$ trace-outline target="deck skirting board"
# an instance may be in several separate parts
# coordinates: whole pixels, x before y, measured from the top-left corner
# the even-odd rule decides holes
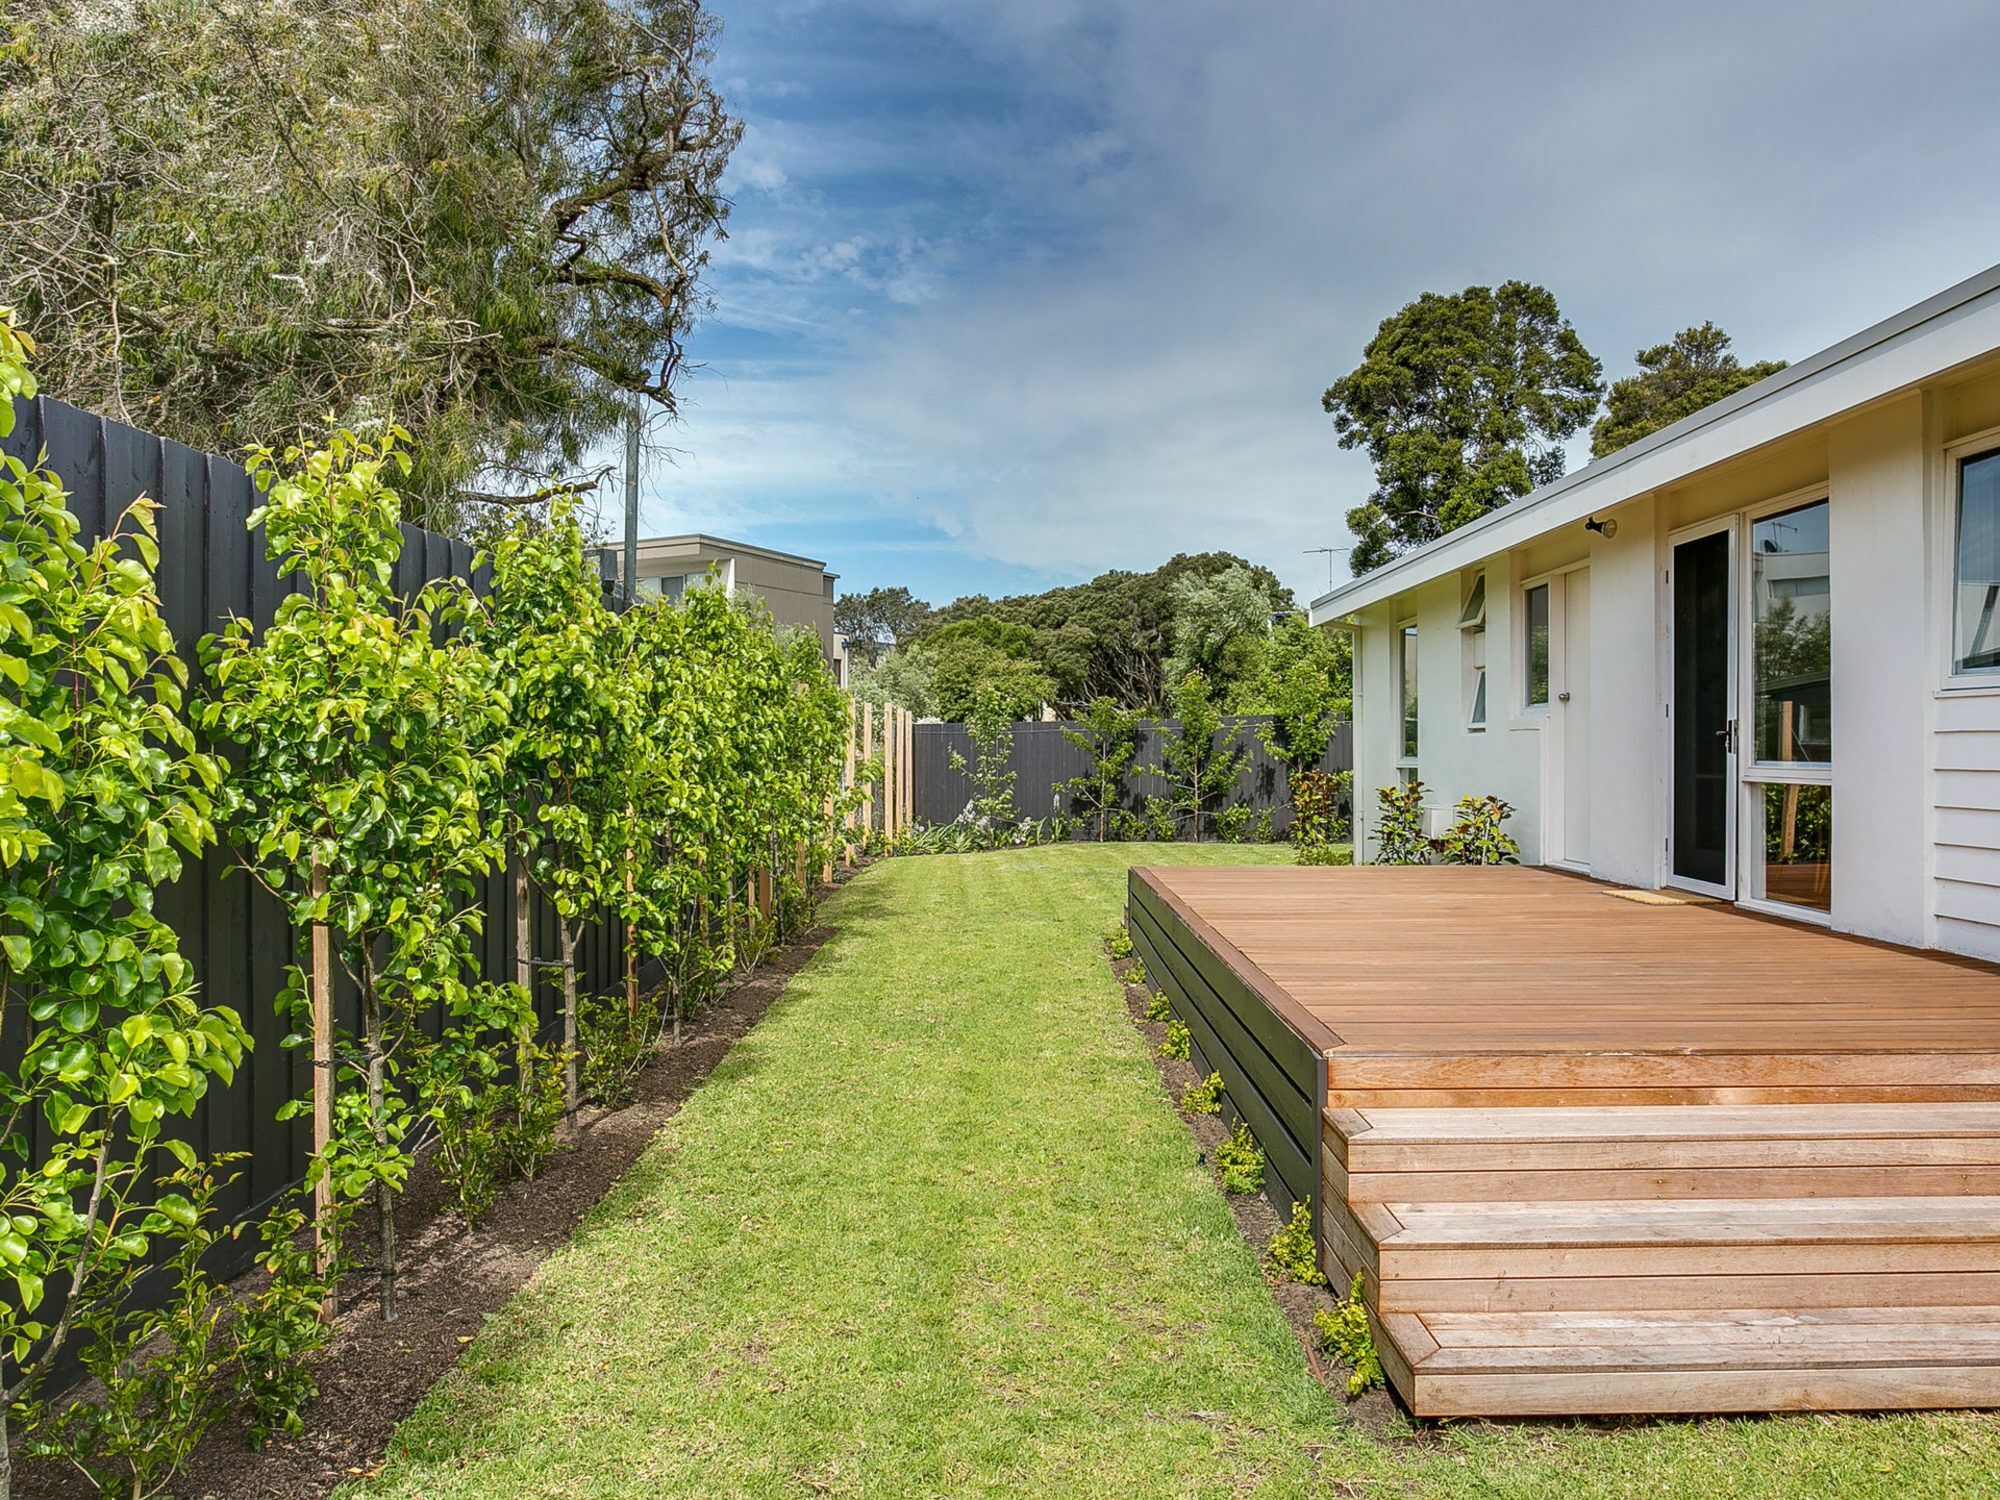
[[[1322,1065],[1312,1050],[1218,964],[1199,965],[1190,954],[1203,951],[1170,910],[1147,901],[1142,883],[1134,876],[1126,919],[1135,950],[1155,985],[1167,995],[1177,1017],[1190,1029],[1192,1047],[1210,1068],[1222,1075],[1230,1107],[1248,1126],[1264,1152],[1273,1195],[1285,1210],[1314,1191],[1317,1136],[1314,1095]],[[1277,1057],[1265,1043],[1281,1031],[1290,1045],[1279,1044]]]

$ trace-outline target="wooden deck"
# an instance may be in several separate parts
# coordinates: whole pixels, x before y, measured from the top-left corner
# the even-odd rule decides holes
[[[1281,1197],[1315,1196],[1323,1269],[1339,1284],[1361,1274],[1391,1381],[1419,1415],[1674,1412],[2000,1404],[2000,969],[1705,905],[1642,905],[1590,881],[1537,869],[1135,869],[1128,915],[1138,953],[1192,1030],[1199,1065],[1223,1072],[1229,1101],[1262,1141]]]

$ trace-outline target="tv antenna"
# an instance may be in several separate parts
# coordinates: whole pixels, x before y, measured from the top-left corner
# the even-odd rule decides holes
[[[1351,553],[1352,545],[1344,547],[1323,547],[1303,549],[1305,555],[1316,555],[1323,554],[1327,556],[1328,579],[1327,592],[1332,592],[1334,585],[1334,559],[1336,555]]]

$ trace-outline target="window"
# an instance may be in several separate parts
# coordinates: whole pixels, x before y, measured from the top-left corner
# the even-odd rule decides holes
[[[1756,894],[1767,900],[1824,912],[1831,909],[1832,789],[1827,785],[1766,782],[1754,787],[1753,807],[1760,816],[1761,855],[1752,862],[1757,883]]]
[[[1399,694],[1402,716],[1400,756],[1403,761],[1414,761],[1418,753],[1418,637],[1416,624],[1402,626],[1399,635]]]
[[[1750,581],[1753,640],[1752,670],[1754,757],[1761,764],[1828,765],[1831,761],[1829,509],[1826,499],[1754,520],[1751,525]]]
[[[1459,620],[1466,723],[1469,729],[1483,729],[1486,721],[1486,581],[1483,573],[1474,578]]]
[[[1962,460],[1959,470],[1954,607],[1954,671],[1961,672],[2000,670],[2000,450],[1993,450]]]
[[[1528,706],[1546,706],[1549,701],[1550,667],[1550,587],[1545,583],[1526,589],[1524,598],[1526,702]]]

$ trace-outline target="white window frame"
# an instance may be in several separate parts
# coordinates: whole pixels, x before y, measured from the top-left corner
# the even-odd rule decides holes
[[[1737,816],[1735,824],[1737,905],[1749,911],[1817,925],[1832,925],[1832,911],[1800,906],[1749,893],[1747,886],[1762,879],[1764,866],[1762,789],[1768,785],[1833,787],[1834,771],[1832,760],[1824,765],[1759,761],[1755,759],[1755,603],[1752,596],[1754,528],[1759,519],[1824,501],[1830,506],[1830,484],[1822,482],[1756,503],[1737,512],[1735,709],[1738,743],[1735,765]]]
[[[2000,667],[1959,670],[1957,663],[1957,611],[1958,527],[1963,462],[2000,449],[2000,425],[1957,438],[1937,449],[1941,463],[1935,528],[1940,544],[1935,548],[1934,596],[1938,603],[1935,611],[1939,692],[1955,696],[2000,695]]]
[[[1459,613],[1458,628],[1461,647],[1461,684],[1465,730],[1470,733],[1484,733],[1493,716],[1492,685],[1490,667],[1491,640],[1488,624],[1491,595],[1487,570],[1482,568],[1474,572]],[[1471,609],[1475,593],[1479,601],[1476,613]],[[1475,718],[1475,707],[1482,712]]]
[[[1570,569],[1558,569],[1523,579],[1517,587],[1512,652],[1517,668],[1515,678],[1521,697],[1514,704],[1516,713],[1520,718],[1541,721],[1550,717],[1551,701],[1531,702],[1526,697],[1531,687],[1531,668],[1528,640],[1530,626],[1529,595],[1538,588],[1546,590],[1548,602],[1549,660],[1548,685],[1552,696],[1555,682],[1555,646],[1561,590],[1553,583],[1558,576]]]
[[[1392,682],[1397,708],[1395,748],[1395,765],[1400,770],[1413,770],[1418,764],[1422,749],[1421,693],[1421,633],[1418,620],[1412,617],[1397,621],[1393,632]],[[1404,732],[1409,694],[1407,688],[1405,642],[1409,634],[1414,632],[1418,644],[1419,668],[1417,688],[1417,755],[1406,753]]]

